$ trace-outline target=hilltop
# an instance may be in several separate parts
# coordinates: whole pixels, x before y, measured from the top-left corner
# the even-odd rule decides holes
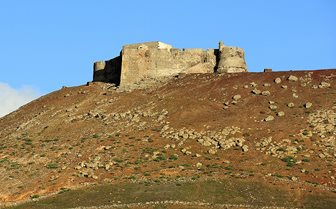
[[[336,85],[336,70],[320,70],[316,71],[294,71],[280,72],[215,74],[211,73],[195,74],[180,74],[171,79],[144,89],[126,91],[112,84],[100,82],[91,82],[86,85],[75,87],[66,87],[42,97],[22,107],[18,110],[0,119],[0,205],[29,200],[37,200],[42,197],[61,192],[61,197],[70,198],[66,207],[113,205],[117,207],[136,208],[147,202],[149,207],[162,204],[162,208],[193,208],[223,207],[231,208],[262,207],[329,208],[336,203],[335,185]],[[117,193],[113,189],[101,196],[107,198],[97,202],[86,202],[98,187],[86,187],[99,184],[104,188],[109,185],[113,188],[123,188]],[[84,197],[76,196],[75,189],[80,189],[82,195],[87,195],[81,203],[71,199],[71,195],[79,199]],[[21,208],[43,208],[37,201]],[[57,203],[57,196],[49,204],[48,208],[62,208],[51,205]],[[143,196],[146,192],[136,193],[144,188],[151,195]]]

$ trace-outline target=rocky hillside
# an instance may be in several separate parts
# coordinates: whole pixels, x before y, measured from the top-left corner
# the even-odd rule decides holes
[[[242,179],[252,182],[263,182],[272,187],[285,189],[294,196],[298,205],[306,194],[321,194],[335,200],[336,118],[336,71],[332,70],[226,74],[215,75],[209,74],[181,75],[167,82],[150,88],[128,92],[122,91],[111,84],[95,82],[84,86],[68,87],[44,96],[24,106],[18,110],[0,119],[0,206],[10,203],[38,198],[46,195],[94,184],[137,182],[194,182],[208,180],[217,181],[235,179]]]

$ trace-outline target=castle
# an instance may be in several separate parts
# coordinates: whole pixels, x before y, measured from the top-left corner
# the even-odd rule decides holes
[[[143,43],[133,44],[123,46],[119,56],[107,61],[99,61],[94,63],[93,81],[97,81],[113,83],[122,87],[131,86],[147,78],[153,78],[170,77],[182,73],[190,74],[191,73],[228,73],[247,72],[247,68],[244,56],[244,52],[242,48],[225,46],[223,42],[219,42],[219,48],[206,50],[202,49],[181,49],[173,48],[171,45],[160,42],[147,42]]]

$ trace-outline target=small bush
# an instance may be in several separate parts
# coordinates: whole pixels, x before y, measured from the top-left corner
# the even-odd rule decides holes
[[[80,139],[81,143],[83,143],[88,139],[85,137],[83,137]]]
[[[17,169],[21,167],[21,165],[16,162],[11,162],[10,167],[10,169]]]
[[[142,163],[142,160],[141,159],[138,159],[133,163],[137,164],[137,165]]]
[[[166,158],[164,154],[161,154],[157,156],[154,160],[154,161],[158,161],[156,162],[166,160]]]
[[[174,161],[178,159],[178,156],[176,155],[171,155],[169,158],[169,160],[173,160]]]
[[[35,194],[36,195],[31,195],[31,199],[36,199],[40,197],[39,195]]]
[[[91,137],[94,138],[98,138],[101,137],[97,134],[95,134]]]
[[[293,167],[295,165],[296,161],[292,156],[288,156],[281,159],[283,162],[286,162],[288,167]]]
[[[114,158],[113,161],[117,163],[121,163],[122,161],[122,160],[118,158]]]
[[[24,139],[26,145],[32,145],[32,140],[27,138],[28,139]]]
[[[71,191],[71,189],[67,188],[61,188],[59,192],[57,193],[60,194]]]
[[[280,178],[281,178],[285,177],[280,174],[274,173],[276,174],[272,174],[272,176]]]
[[[152,153],[156,150],[155,149],[150,147],[146,147],[143,149],[143,153],[154,154]]]
[[[56,163],[48,163],[47,166],[48,169],[57,169],[58,168],[58,164]]]
[[[233,166],[228,166],[223,168],[226,170],[234,170]]]

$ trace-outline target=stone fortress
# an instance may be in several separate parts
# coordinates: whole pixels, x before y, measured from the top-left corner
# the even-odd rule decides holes
[[[107,61],[99,61],[94,63],[93,81],[97,81],[113,83],[121,87],[132,87],[147,79],[159,79],[174,76],[181,73],[189,74],[192,73],[230,73],[247,72],[247,68],[243,48],[225,46],[223,42],[219,42],[219,49],[180,49],[174,48],[170,45],[160,42],[143,42],[145,43],[132,44],[123,46],[119,56]]]

